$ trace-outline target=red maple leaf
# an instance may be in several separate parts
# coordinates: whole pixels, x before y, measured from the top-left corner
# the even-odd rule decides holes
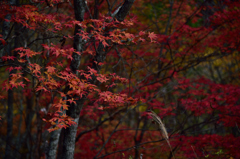
[[[14,67],[10,66],[12,67],[9,67],[5,70],[8,70],[10,73],[13,69],[14,71]]]
[[[50,73],[54,73],[55,71],[55,67],[51,66],[48,66],[46,67],[48,72]]]
[[[13,68],[17,70],[22,70],[22,67],[20,66],[16,67]]]
[[[50,92],[43,86],[38,86],[35,90],[36,92],[42,90],[45,92]]]
[[[150,38],[151,42],[157,42],[155,41],[157,37],[155,33],[153,32],[150,33],[150,31],[148,37]]]
[[[108,46],[108,43],[104,40],[103,39],[102,43],[104,47]]]
[[[3,61],[9,60],[13,60],[17,57],[11,56],[3,56],[1,57]]]

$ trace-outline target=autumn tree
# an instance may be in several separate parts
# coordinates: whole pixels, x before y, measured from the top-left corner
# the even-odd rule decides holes
[[[1,158],[97,158],[239,158],[238,148],[239,144],[239,75],[238,62],[239,54],[239,2],[223,0],[191,1],[186,0],[176,1],[171,0],[155,1],[126,0],[119,2],[115,0],[105,0],[86,1],[82,0],[66,1],[53,0],[37,1],[22,1],[10,0],[1,2],[2,11],[0,17],[2,26],[1,30],[0,45],[1,91],[0,95],[1,103],[1,141]]]

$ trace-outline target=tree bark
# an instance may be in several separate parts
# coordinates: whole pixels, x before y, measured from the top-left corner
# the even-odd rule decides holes
[[[48,146],[46,150],[46,159],[56,159],[57,156],[59,159],[59,155],[61,155],[62,149],[62,140],[60,140],[61,132],[62,130],[63,132],[63,129],[59,129],[57,130],[56,130],[52,132],[51,133],[50,140]],[[66,111],[65,110],[61,110],[64,112],[58,114],[62,115],[66,113]],[[63,100],[66,100],[66,98],[63,98]],[[57,148],[58,150],[58,155],[57,152]]]
[[[118,12],[116,16],[116,19],[119,21],[123,21],[129,12],[135,0],[125,0],[124,4],[122,6]]]
[[[73,159],[75,146],[75,140],[78,126],[79,118],[80,113],[84,102],[86,97],[84,95],[84,97],[77,101],[76,100],[76,104],[72,103],[69,108],[67,112],[68,116],[72,117],[77,124],[71,126],[64,130],[63,131],[64,136],[63,143],[62,159]],[[86,5],[84,0],[74,0],[74,6],[75,16],[76,20],[80,21],[84,21],[85,5]],[[123,21],[127,15],[134,1],[135,0],[125,0],[124,4],[122,6],[116,16],[117,20],[119,21]],[[79,31],[81,27],[77,25],[75,27],[74,38],[74,42],[73,46],[76,51],[81,52],[84,50],[84,42],[80,36],[76,34],[81,32]],[[78,53],[73,53],[72,58],[73,56],[73,59],[70,66],[71,66],[71,70],[76,74],[78,69],[80,65],[81,55],[77,54]],[[104,46],[100,43],[98,47],[95,59],[98,63],[104,61],[106,57],[106,52],[102,50],[104,50]],[[95,65],[96,66],[92,65],[94,69],[99,70],[99,67]],[[90,81],[93,83],[94,81],[95,80]]]
[[[51,131],[51,135],[48,148],[46,155],[46,159],[56,159],[56,154],[59,140],[60,134],[62,129],[57,129],[59,130],[56,130],[52,132]]]
[[[6,144],[5,155],[5,159],[11,159],[12,157],[11,147],[12,145],[12,137],[13,121],[13,90],[9,89],[8,92],[8,104],[7,119],[7,135]],[[10,76],[12,73],[9,74],[9,75]]]
[[[84,102],[83,98],[77,101],[76,100],[76,104],[73,103],[69,105],[69,108],[66,113],[69,116],[73,118],[77,125],[73,125],[63,130],[63,137],[62,154],[61,158],[64,159],[73,159],[74,155],[75,145],[75,140],[78,126],[79,116]],[[85,8],[85,0],[74,0],[74,8],[75,16],[76,20],[80,21],[80,22],[84,20]],[[83,51],[83,41],[81,37],[78,34],[82,28],[78,25],[76,25],[75,28],[74,35],[74,39],[73,46],[76,51],[81,52]],[[81,62],[81,55],[78,54],[74,52],[72,56],[74,58],[73,59],[70,66],[72,71],[76,74]]]
[[[13,91],[14,90],[10,89],[8,91],[8,102],[7,119],[7,131],[6,146],[4,159],[9,159],[13,158],[11,146],[12,146],[12,140],[13,122],[13,99],[14,99],[13,95]],[[4,20],[2,30],[3,39],[6,40],[10,32],[10,26],[11,14],[7,14],[5,18],[7,20]],[[11,49],[10,44],[7,44],[6,49],[4,49],[9,56],[11,56]],[[9,3],[11,5],[16,5],[16,0],[10,0]],[[13,69],[9,74],[9,81],[11,78],[11,74],[15,73]],[[2,51],[0,57],[2,57],[3,56],[3,52]],[[15,43],[16,45],[16,40]],[[1,44],[2,46],[2,43]]]

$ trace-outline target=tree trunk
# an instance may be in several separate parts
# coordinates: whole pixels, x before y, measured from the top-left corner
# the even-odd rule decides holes
[[[49,145],[46,156],[46,159],[56,159],[56,154],[59,140],[60,134],[62,129],[57,129],[59,130],[56,130],[52,132],[51,133],[50,142],[49,140]]]
[[[3,158],[8,159],[9,159],[13,158],[12,151],[11,147],[13,143],[12,142],[13,121],[13,91],[14,90],[10,89],[8,91],[8,102],[7,119],[7,135],[6,142],[5,157]],[[5,41],[10,33],[10,25],[11,15],[9,14],[4,18],[6,19],[3,23],[2,33],[3,37],[3,38]],[[10,44],[7,44],[6,49],[4,49],[6,53],[8,53],[9,56],[11,56],[11,49]],[[9,4],[14,6],[15,4],[16,6],[16,0],[12,0],[8,2],[10,3]],[[11,74],[15,71],[13,70],[12,70],[9,75],[9,81],[11,78]],[[2,57],[3,56],[2,51],[0,57]],[[2,43],[1,44],[2,46]]]
[[[75,147],[75,140],[78,126],[79,116],[84,102],[83,98],[78,101],[76,101],[76,104],[73,103],[69,105],[69,108],[66,113],[69,116],[73,118],[77,125],[73,125],[63,130],[63,137],[62,154],[61,158],[64,159],[73,159]],[[85,8],[85,1],[83,0],[74,0],[74,6],[75,16],[76,20],[80,21],[80,22],[84,20]],[[82,28],[78,25],[75,26],[74,37],[74,42],[73,46],[76,51],[81,52],[83,51],[83,42],[82,38],[76,33],[79,33]],[[81,62],[81,55],[77,54],[78,53],[73,53],[72,58],[73,56],[73,59],[70,66],[71,66],[71,70],[76,74]]]
[[[64,130],[63,131],[64,136],[63,143],[62,159],[73,159],[75,146],[75,140],[78,126],[79,118],[80,113],[84,102],[86,97],[85,96],[78,101],[76,101],[76,104],[72,103],[69,108],[67,112],[68,116],[72,117],[77,124],[71,126]],[[84,0],[74,0],[74,6],[75,16],[76,20],[80,21],[84,21],[85,5],[86,5]],[[135,0],[125,0],[124,4],[122,6],[118,12],[116,16],[117,20],[119,21],[123,21],[127,15],[134,1]],[[84,43],[82,39],[77,33],[81,33],[80,32],[81,27],[77,25],[75,26],[74,39],[74,49],[79,52],[82,52],[84,49]],[[80,65],[81,55],[74,53],[73,53],[72,58],[73,56],[73,59],[71,63],[71,69],[76,75],[77,73],[78,68]],[[100,43],[98,47],[97,52],[95,58],[98,63],[104,61],[106,56],[106,52],[103,51],[104,48],[102,44]],[[94,69],[98,70],[99,67],[95,65],[95,67],[93,64]],[[91,81],[94,82],[94,80]]]

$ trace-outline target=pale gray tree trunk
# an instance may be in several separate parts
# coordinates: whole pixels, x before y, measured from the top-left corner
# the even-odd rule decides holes
[[[51,135],[46,155],[47,159],[56,159],[56,155],[57,149],[60,150],[62,151],[57,154],[62,156],[58,156],[58,158],[67,159],[72,159],[74,155],[75,145],[75,141],[77,130],[79,118],[79,116],[83,103],[83,98],[75,103],[69,104],[69,110],[65,113],[69,116],[73,118],[76,123],[77,124],[71,126],[66,129],[60,129],[55,131],[51,133]],[[74,9],[76,21],[77,20],[81,22],[84,20],[85,8],[85,0],[74,0]],[[81,52],[83,51],[83,44],[84,46],[82,39],[78,34],[82,28],[78,25],[75,26],[74,37],[74,42],[73,46],[76,51]],[[73,53],[72,58],[73,56],[73,59],[70,66],[71,66],[71,70],[76,74],[78,69],[80,65],[81,57],[82,56],[76,53]],[[62,132],[63,138],[64,139],[60,141],[62,143],[59,143],[59,139],[60,137],[61,131],[64,131]],[[58,149],[58,143],[60,147]]]
[[[59,130],[56,130],[52,132],[51,131],[49,143],[48,146],[47,145],[45,152],[46,150],[46,159],[56,159],[57,155],[57,148],[59,150],[58,151],[62,151],[59,149],[58,148],[58,146],[62,146],[63,145],[59,144],[60,136],[62,129],[57,129]],[[66,113],[66,111],[64,110],[62,110],[63,112],[59,114],[62,115]],[[66,100],[66,97],[64,97],[63,100]],[[60,153],[62,152],[58,152],[58,154],[62,154]]]
[[[63,141],[62,154],[61,158],[64,159],[73,159],[75,147],[75,142],[78,125],[79,120],[79,116],[84,102],[86,97],[84,95],[84,97],[77,101],[76,100],[76,104],[72,103],[67,111],[67,115],[73,118],[74,120],[77,124],[71,126],[64,130],[63,131],[64,136]],[[74,0],[74,6],[75,16],[76,20],[80,21],[84,21],[85,5],[86,5],[84,0]],[[115,18],[119,21],[123,21],[127,15],[134,1],[135,0],[125,0],[124,4],[122,6],[119,10]],[[77,25],[75,26],[74,39],[74,49],[79,52],[82,52],[84,49],[84,42],[81,37],[76,34],[80,32],[81,28],[81,27]],[[104,46],[100,43],[98,47],[95,59],[97,63],[101,62],[105,62],[104,61],[106,57],[106,52],[102,50],[104,50]],[[77,71],[80,65],[81,57],[81,56],[75,53],[73,53],[72,57],[74,58],[73,59],[71,63],[71,70],[75,73],[77,73]],[[100,66],[94,65],[93,66],[94,69],[99,70]],[[94,81],[95,80],[90,81],[93,83]]]
[[[51,133],[49,144],[47,149],[46,158],[47,159],[56,159],[57,150],[60,134],[62,129],[57,129],[59,130],[56,130],[52,132]]]
[[[73,159],[74,155],[75,145],[75,140],[78,126],[79,116],[85,99],[81,99],[77,101],[76,100],[76,104],[72,103],[73,104],[70,104],[69,108],[66,113],[69,116],[73,118],[77,125],[73,125],[63,130],[63,138],[61,158],[64,159]],[[74,9],[76,21],[77,20],[81,22],[84,20],[85,8],[86,7],[85,0],[74,0]],[[77,26],[76,24],[74,34],[74,39],[73,46],[76,51],[81,52],[83,51],[83,42],[82,38],[76,33],[80,33],[81,28],[78,24]],[[73,56],[73,59],[70,66],[71,66],[71,70],[76,74],[81,62],[81,55],[77,54],[78,53],[73,53],[72,58]]]

